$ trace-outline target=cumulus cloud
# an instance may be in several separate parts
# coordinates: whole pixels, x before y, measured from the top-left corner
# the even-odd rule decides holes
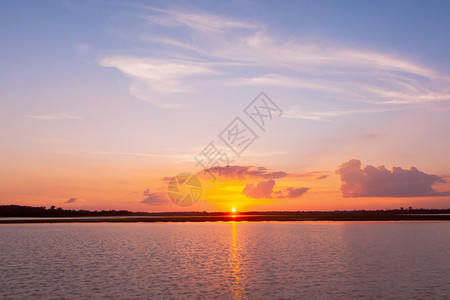
[[[450,191],[440,192],[433,190],[433,184],[440,182],[446,182],[443,178],[438,176],[424,173],[413,167],[408,170],[399,167],[395,167],[391,170],[386,169],[385,166],[376,167],[368,165],[363,168],[360,160],[353,159],[345,163],[341,164],[336,172],[340,176],[341,182],[341,192],[344,197],[409,197],[432,196],[450,196]]]
[[[305,187],[297,188],[290,187],[274,192],[275,180],[271,179],[267,181],[260,181],[256,186],[252,184],[247,184],[241,193],[249,197],[257,199],[278,198],[296,198],[301,196],[310,189]]]
[[[165,193],[159,192],[150,192],[149,188],[148,190],[147,188],[143,193],[143,194],[145,197],[140,203],[152,205],[157,205],[166,204],[167,202],[168,201],[166,196]]]
[[[67,201],[63,202],[68,204],[76,202],[77,198],[72,198],[68,199]]]
[[[265,198],[272,198],[273,188],[275,184],[275,181],[271,179],[266,182],[264,181],[259,182],[256,186],[253,186],[253,184],[247,184],[242,192],[242,194],[247,195],[245,196],[258,199]]]

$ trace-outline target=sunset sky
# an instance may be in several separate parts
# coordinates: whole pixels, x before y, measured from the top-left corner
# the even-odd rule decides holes
[[[2,1],[0,12],[0,125],[0,203],[80,209],[125,209],[135,211],[204,211],[293,210],[380,209],[405,207],[450,208],[450,1],[173,1],[68,1]],[[197,174],[202,184],[202,196],[194,206],[179,208],[167,198],[168,179],[180,173]],[[237,117],[255,136],[238,157],[220,136]],[[244,111],[262,91],[276,107],[260,128]],[[211,165],[206,173],[196,160],[211,142],[230,158],[229,168],[225,164]]]

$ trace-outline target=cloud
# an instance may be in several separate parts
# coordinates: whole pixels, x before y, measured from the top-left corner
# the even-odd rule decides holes
[[[394,167],[391,171],[382,166],[376,167],[368,165],[363,168],[360,160],[352,159],[345,163],[341,164],[336,172],[340,176],[341,182],[341,192],[344,197],[410,197],[433,196],[450,196],[450,191],[444,192],[435,191],[432,186],[436,183],[446,181],[441,177],[424,173],[412,166],[408,171],[399,167]]]
[[[175,93],[186,92],[191,89],[186,83],[182,84],[181,79],[187,80],[192,77],[219,74],[219,72],[213,69],[212,65],[206,63],[177,59],[154,59],[146,57],[118,56],[113,56],[100,59],[100,65],[107,67],[112,67],[116,68],[126,75],[133,79],[129,86],[129,92],[136,97],[164,108],[175,108],[180,107],[180,104],[161,102],[154,93]]]
[[[200,178],[211,179],[211,173],[218,181],[227,181],[236,180],[258,182],[255,184],[251,183],[247,183],[241,193],[249,197],[257,199],[282,198],[295,198],[299,197],[308,191],[310,188],[302,187],[298,188],[290,187],[282,188],[274,191],[274,187],[276,183],[275,179],[278,179],[288,177],[297,177],[310,176],[321,172],[312,172],[305,174],[295,175],[297,174],[289,174],[283,171],[271,171],[264,167],[233,165],[232,166],[220,167],[214,167],[198,172],[197,174]]]
[[[169,27],[188,27],[196,31],[211,33],[222,33],[229,29],[248,29],[257,28],[256,25],[244,22],[234,19],[202,12],[189,12],[173,9],[163,9],[152,7],[147,7],[148,9],[160,14],[146,15],[141,17],[142,18],[162,26]]]
[[[143,194],[145,197],[140,203],[152,205],[156,205],[167,204],[168,202],[167,203],[168,200],[165,193],[159,192],[153,192],[153,193],[148,189],[146,189],[143,193]]]
[[[329,175],[324,171],[309,171],[311,172],[299,173],[292,173],[287,175],[288,177],[297,178],[307,178],[320,180],[329,177]]]
[[[273,192],[273,188],[275,184],[275,181],[271,179],[266,182],[264,181],[259,182],[256,186],[253,186],[253,184],[247,184],[242,192],[242,194],[247,195],[245,196],[258,199],[265,198],[269,198],[273,197],[271,196]]]
[[[298,40],[269,34],[264,24],[240,20],[222,15],[214,14],[199,10],[183,10],[176,8],[165,8],[145,7],[144,13],[139,13],[138,18],[151,26],[165,26],[164,36],[150,36],[145,32],[139,32],[138,38],[163,51],[158,60],[128,55],[124,56],[107,56],[100,60],[101,65],[116,68],[131,78],[130,91],[134,96],[162,107],[173,108],[180,104],[161,100],[167,93],[184,91],[200,87],[204,82],[190,80],[191,75],[219,75],[208,79],[208,84],[243,86],[272,86],[313,91],[322,99],[331,97],[343,103],[351,98],[353,105],[359,102],[359,107],[352,107],[339,111],[316,110],[310,111],[300,111],[293,105],[283,117],[316,120],[336,118],[350,114],[381,113],[411,104],[450,100],[449,79],[430,68],[397,55],[371,49],[352,47],[343,44]],[[179,59],[167,59],[167,46],[170,46],[170,55]],[[250,74],[244,78],[241,74]]]
[[[254,86],[252,85],[277,86],[284,87],[301,88],[315,90],[330,90],[330,87],[324,83],[324,84],[308,82],[301,79],[303,78],[298,78],[280,75],[281,74],[266,74],[258,77],[240,78],[236,78],[232,83],[236,85],[247,85]],[[340,91],[337,88],[336,91]]]
[[[247,166],[233,165],[235,166],[215,167],[210,168],[197,172],[199,173],[195,174],[201,178],[209,180],[215,177],[218,181],[239,180],[258,180],[277,179],[287,177],[296,178],[300,178],[309,177],[313,179],[321,180],[329,177],[330,176],[323,171],[313,171],[305,173],[289,173],[282,171],[271,171],[264,167]],[[214,174],[214,177],[210,176]]]
[[[70,141],[65,139],[55,138],[25,138],[29,141],[37,143],[55,144],[65,144],[70,143]]]
[[[212,174],[216,176],[220,180],[245,180],[249,178],[258,179],[271,179],[282,178],[288,175],[285,171],[270,171],[265,167],[244,166],[236,165],[233,166],[229,166],[221,167],[220,166],[209,168],[199,172],[198,175],[202,177],[208,175],[207,178],[211,177],[207,174]]]
[[[74,46],[75,51],[78,56],[80,56],[86,54],[91,48],[91,46],[87,44],[79,43],[75,43]]]
[[[274,191],[273,189],[275,185],[275,180],[271,179],[267,181],[260,181],[256,186],[252,184],[248,184],[243,188],[242,194],[252,198],[258,199],[281,198],[296,198],[301,196],[310,189],[305,187],[297,188],[289,187],[285,189]]]
[[[84,118],[82,117],[69,112],[62,112],[60,113],[49,114],[43,115],[29,115],[28,117],[30,118],[44,120],[84,120]]]
[[[368,109],[354,109],[334,111],[323,111],[309,112],[302,110],[297,106],[292,106],[289,110],[285,111],[283,116],[286,118],[297,119],[313,120],[320,121],[329,121],[330,118],[348,115],[378,113],[399,110],[399,108],[389,107],[391,108],[381,108],[377,107]]]
[[[286,196],[282,196],[288,198],[295,198],[299,197],[305,193],[310,189],[305,187],[299,188],[294,188],[290,187],[285,190],[288,192]]]
[[[129,152],[120,152],[98,151],[84,151],[84,153],[98,155],[119,156],[132,156],[139,157],[158,158],[177,159],[178,162],[192,161],[192,157],[191,155],[183,154],[171,154],[151,153]]]
[[[73,203],[77,201],[77,198],[71,198],[64,202],[65,203],[69,203],[67,204],[72,203]]]

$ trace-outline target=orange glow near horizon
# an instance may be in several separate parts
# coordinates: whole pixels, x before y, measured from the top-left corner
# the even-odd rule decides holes
[[[255,186],[260,182],[269,180],[263,178],[246,180],[239,178],[213,181],[200,178],[202,185],[202,196],[196,205],[188,208],[179,207],[164,198],[167,194],[167,186],[161,183],[161,178],[166,174],[175,173],[170,169],[166,172],[161,169],[148,174],[131,166],[115,166],[120,172],[111,172],[115,161],[107,161],[111,164],[107,167],[105,162],[88,162],[84,164],[68,164],[60,171],[55,167],[50,166],[46,167],[41,163],[34,161],[21,167],[26,175],[27,186],[23,185],[24,175],[10,166],[6,166],[6,172],[0,185],[3,205],[13,204],[31,206],[60,207],[64,209],[107,210],[126,210],[140,212],[166,212],[194,210],[192,211],[225,212],[238,216],[238,212],[252,211],[341,210],[366,209],[391,209],[411,206],[415,208],[448,208],[448,198],[431,196],[398,198],[392,197],[343,197],[340,190],[341,182],[336,174],[331,174],[326,178],[318,179],[316,175],[308,176],[288,176],[277,180],[270,198],[255,198],[242,193],[248,184]],[[308,187],[308,191],[298,197],[277,197],[284,189]],[[438,182],[434,188],[439,192],[450,191],[450,183]],[[144,202],[149,196],[143,193],[148,189],[149,194],[158,196],[155,202]]]

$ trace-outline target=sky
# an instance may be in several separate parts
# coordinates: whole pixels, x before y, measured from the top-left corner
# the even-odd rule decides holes
[[[318,210],[417,208],[450,208],[450,25],[448,1],[84,1],[2,1],[0,13],[0,126],[0,204],[11,204],[96,210],[123,209],[135,211],[229,211]],[[188,195],[193,191],[179,174],[192,174],[200,183],[195,204],[187,206],[176,205],[171,197],[171,184],[178,179]]]

